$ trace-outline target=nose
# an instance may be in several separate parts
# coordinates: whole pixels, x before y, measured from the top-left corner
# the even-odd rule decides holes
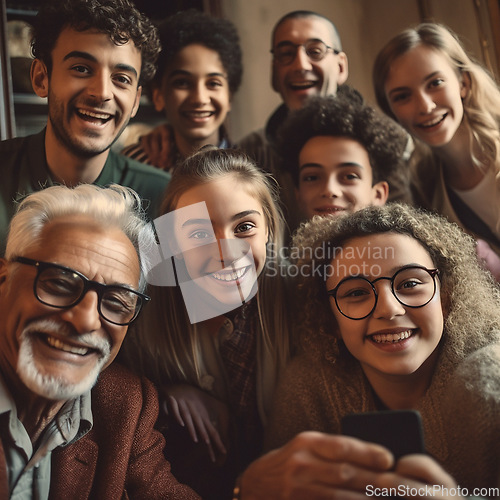
[[[209,103],[210,99],[208,94],[208,90],[203,82],[199,82],[198,84],[193,87],[192,95],[191,96],[194,103],[197,104],[201,105]]]
[[[98,309],[98,297],[96,291],[90,290],[86,294],[80,302],[71,308],[65,309],[61,315],[62,319],[72,324],[76,331],[80,334],[90,333],[99,330],[101,327],[101,318]]]
[[[306,70],[310,70],[312,67],[311,62],[305,50],[305,46],[298,46],[296,54],[292,62],[292,67],[295,69]]]
[[[322,192],[322,196],[328,198],[335,198],[340,197],[342,193],[341,190],[340,185],[335,176],[329,176],[324,183]]]
[[[392,292],[391,286],[389,282],[385,282],[377,287],[377,303],[375,309],[372,314],[373,318],[380,319],[392,319],[397,316],[401,316],[406,314],[406,310],[402,304],[400,303]]]
[[[97,100],[101,102],[108,101],[112,99],[112,84],[111,80],[108,75],[103,72],[99,73],[96,73],[90,80],[88,89],[88,93]]]
[[[249,244],[243,240],[238,238],[235,238],[232,232],[219,232],[216,234],[218,249],[218,259],[222,264],[225,267],[240,259],[249,252]]]
[[[435,103],[429,94],[425,92],[419,92],[417,95],[417,100],[420,113],[425,114],[432,112],[432,110],[436,108],[436,104]]]

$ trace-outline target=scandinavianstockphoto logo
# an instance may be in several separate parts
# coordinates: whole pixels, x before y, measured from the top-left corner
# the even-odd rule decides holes
[[[392,247],[371,246],[370,242],[362,248],[348,246],[340,247],[332,246],[326,242],[314,248],[306,247],[284,247],[278,250],[272,246],[268,247],[268,252],[265,271],[268,276],[272,277],[276,276],[296,278],[319,277],[326,279],[334,275],[352,276],[361,275],[375,277],[380,276],[382,271],[379,261],[394,259],[395,251]]]
[[[222,315],[239,307],[256,295],[258,275],[251,247],[247,241],[238,238],[226,239],[217,238],[205,202],[200,202],[168,213],[153,220],[159,244],[152,247],[140,249],[144,261],[150,263],[146,279],[150,285],[164,287],[178,287],[182,295],[191,323],[196,323]],[[319,276],[325,279],[334,274],[376,276],[381,275],[381,268],[376,262],[380,259],[390,259],[394,257],[394,249],[368,246],[362,248],[336,247],[327,244],[314,248],[297,247],[277,248],[270,242],[266,248],[266,261],[262,272],[268,277],[310,277]],[[293,263],[305,259],[310,263],[299,266]],[[344,263],[338,262],[341,256]]]

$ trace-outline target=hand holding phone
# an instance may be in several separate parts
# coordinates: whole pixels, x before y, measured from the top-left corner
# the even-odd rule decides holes
[[[425,449],[423,432],[420,415],[417,411],[411,410],[390,410],[383,411],[349,414],[342,418],[341,425],[341,430],[342,434],[358,438],[362,440],[379,444],[390,450],[393,454],[396,460],[405,455],[417,453],[426,453]]]

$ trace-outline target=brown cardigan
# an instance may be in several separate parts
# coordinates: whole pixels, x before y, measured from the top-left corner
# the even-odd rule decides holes
[[[179,483],[170,472],[170,465],[165,459],[162,451],[165,443],[162,435],[153,429],[158,413],[158,404],[156,392],[151,383],[145,379],[140,379],[124,368],[114,363],[102,373],[92,392],[92,409],[94,424],[92,430],[78,441],[66,447],[53,450],[50,498],[63,500],[92,499],[115,500],[127,498],[140,499],[164,499],[187,500],[200,498],[190,488]],[[0,498],[8,498],[8,481],[4,452],[0,442]]]
[[[500,487],[500,332],[490,333],[472,332],[461,347],[459,342],[452,345],[445,340],[430,387],[416,408],[422,416],[427,451],[456,479],[461,486],[469,488],[470,495],[474,487]],[[371,388],[357,361],[338,361],[323,343],[323,352],[309,351],[298,356],[291,361],[276,391],[275,404],[266,433],[267,448],[272,449],[283,445],[301,431],[312,430],[336,434],[340,433],[341,418],[348,413],[375,411],[376,406]]]

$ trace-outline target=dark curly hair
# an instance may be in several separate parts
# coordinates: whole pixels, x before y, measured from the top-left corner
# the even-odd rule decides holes
[[[51,55],[60,34],[65,28],[70,27],[78,31],[95,30],[109,35],[110,39],[117,45],[126,44],[130,39],[141,52],[142,65],[139,81],[140,86],[153,78],[156,68],[156,62],[160,49],[160,45],[157,30],[150,20],[136,9],[130,0],[47,0],[42,5],[35,18],[32,35],[31,47],[32,55],[45,63],[50,74],[52,67],[52,60]]]
[[[189,9],[177,13],[165,19],[159,26],[159,32],[162,49],[158,61],[158,69],[153,84],[159,87],[166,67],[183,48],[192,44],[199,44],[217,52],[227,75],[230,92],[234,94],[238,89],[241,83],[243,69],[242,64],[242,56],[238,33],[233,23],[229,20],[212,17],[200,11],[193,9]]]
[[[364,102],[359,93],[346,85],[342,85],[335,96],[311,98],[304,107],[291,113],[280,129],[278,139],[278,147],[284,168],[290,171],[297,186],[299,182],[299,155],[306,142],[317,136],[340,136],[354,140],[361,144],[367,151],[373,172],[373,184],[382,181],[386,181],[399,170],[403,168],[403,155],[407,141],[407,136],[403,129],[392,120],[388,118]]]

